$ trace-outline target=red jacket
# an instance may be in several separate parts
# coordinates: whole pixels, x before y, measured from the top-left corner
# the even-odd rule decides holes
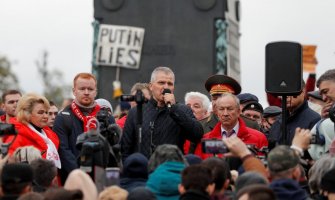
[[[239,123],[239,129],[237,135],[245,144],[255,145],[257,148],[268,147],[268,142],[265,135],[262,133],[254,129],[246,127],[245,122],[240,118],[238,119]],[[222,139],[221,128],[221,122],[218,122],[212,131],[207,133],[203,135],[203,139],[207,139],[211,138]],[[208,154],[202,153],[201,144],[200,142],[196,147],[195,154],[199,156],[203,159],[205,159],[213,156],[212,154]],[[222,153],[221,155],[217,155],[222,158]]]
[[[11,118],[10,121],[12,125],[13,123],[17,131],[17,136],[15,140],[9,148],[8,154],[9,152],[10,156],[17,148],[25,146],[33,146],[41,151],[43,159],[44,158],[46,158],[47,146],[47,145],[42,138],[38,135],[26,125],[22,123],[17,121],[16,118]],[[57,135],[50,128],[46,126],[43,129],[49,139],[54,143],[56,148],[58,149],[59,145],[59,140]],[[12,141],[14,137],[15,136],[10,136],[5,138],[4,139],[4,143],[8,143]]]

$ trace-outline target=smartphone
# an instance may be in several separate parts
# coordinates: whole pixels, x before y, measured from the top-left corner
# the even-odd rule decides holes
[[[201,143],[202,145],[202,151],[203,153],[214,154],[220,154],[229,152],[228,148],[226,146],[223,142],[222,140],[216,139],[202,139]]]
[[[105,186],[118,185],[120,184],[120,168],[113,167],[111,168],[106,168],[105,171]]]

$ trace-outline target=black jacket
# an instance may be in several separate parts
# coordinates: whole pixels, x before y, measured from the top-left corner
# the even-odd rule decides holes
[[[195,190],[189,189],[191,190],[186,191],[185,193],[181,195],[179,199],[182,200],[210,200],[210,196],[207,193]]]
[[[131,154],[135,152],[139,152],[149,158],[157,146],[163,144],[173,144],[178,146],[182,151],[184,142],[187,139],[193,142],[199,142],[203,134],[203,130],[201,124],[197,121],[189,107],[183,104],[177,103],[172,105],[170,109],[166,107],[161,108],[157,107],[157,103],[153,98],[147,103],[143,105],[142,141],[141,141],[140,152],[138,146],[137,107],[133,108],[129,111],[125,125],[123,134],[121,138],[121,152],[123,161]]]
[[[311,130],[316,123],[321,119],[320,115],[308,107],[307,101],[305,101],[302,105],[295,110],[287,119],[287,139],[288,137],[287,145],[291,145],[295,132],[295,129],[298,127]],[[282,119],[278,119],[272,126],[269,133],[269,143],[285,144],[284,143],[284,137],[283,137],[281,129]],[[274,144],[270,144],[270,146],[274,146]]]

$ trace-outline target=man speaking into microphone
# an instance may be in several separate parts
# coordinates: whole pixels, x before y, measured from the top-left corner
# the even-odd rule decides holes
[[[167,67],[156,67],[152,73],[149,87],[152,94],[151,98],[147,103],[143,105],[143,118],[141,130],[141,138],[139,146],[139,139],[137,117],[137,108],[135,107],[129,111],[121,139],[121,152],[123,161],[131,154],[135,152],[139,152],[146,156],[149,159],[156,147],[162,144],[173,144],[178,146],[182,150],[184,143],[186,139],[196,143],[199,142],[203,134],[203,130],[201,124],[197,121],[189,107],[183,104],[175,102],[174,89],[175,76],[172,70]]]

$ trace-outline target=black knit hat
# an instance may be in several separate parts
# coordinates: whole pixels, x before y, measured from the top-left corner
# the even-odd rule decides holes
[[[148,170],[147,166],[148,164],[148,160],[143,154],[139,153],[134,153],[127,157],[124,163],[123,170],[123,177],[132,178],[142,178],[147,179],[148,177]]]
[[[3,185],[10,184],[28,183],[33,181],[33,171],[30,165],[26,163],[16,163],[12,164],[6,164],[3,168],[1,176],[1,181]]]
[[[328,192],[333,193],[335,193],[335,169],[331,169],[331,170],[324,174],[321,180],[321,189]]]

